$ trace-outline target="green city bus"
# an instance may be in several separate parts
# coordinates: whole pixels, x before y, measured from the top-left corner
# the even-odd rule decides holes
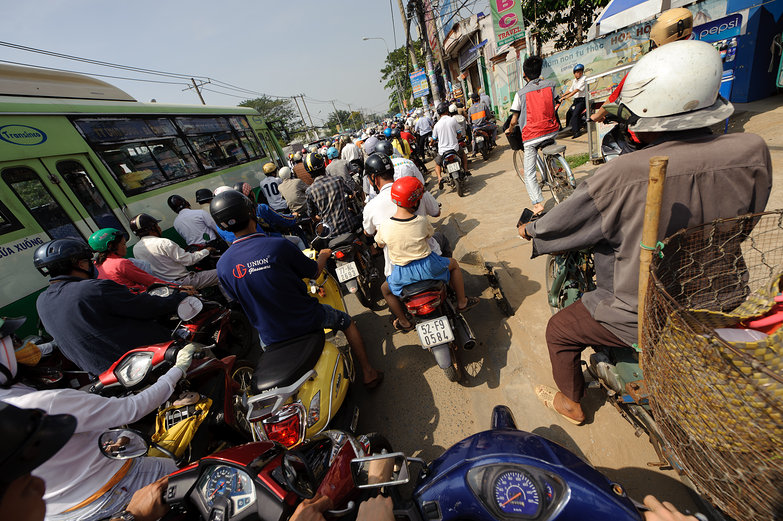
[[[195,190],[246,181],[257,187],[262,165],[270,161],[282,166],[284,156],[278,143],[256,110],[245,108],[140,103],[121,90],[102,81],[82,75],[12,66],[0,66],[0,316],[28,316],[22,335],[37,331],[35,300],[48,281],[32,267],[32,255],[37,246],[53,239],[67,237],[88,238],[94,231],[108,226],[126,230],[131,237],[129,219],[144,211],[161,220],[165,236],[180,239],[172,227],[175,214],[167,207],[167,198],[175,193],[187,198],[196,209]]]

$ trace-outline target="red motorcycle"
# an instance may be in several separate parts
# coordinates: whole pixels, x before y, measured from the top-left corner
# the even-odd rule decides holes
[[[106,396],[115,396],[136,392],[152,384],[173,366],[180,349],[190,343],[208,344],[193,362],[170,399],[158,409],[153,427],[148,420],[142,420],[140,427],[145,430],[154,431],[153,440],[181,461],[191,461],[229,443],[241,443],[253,439],[246,419],[242,399],[250,385],[255,365],[231,352],[252,356],[251,347],[237,347],[233,340],[243,326],[233,327],[243,323],[238,314],[214,302],[202,301],[195,297],[187,297],[180,305],[178,312],[181,320],[172,334],[173,340],[131,350],[100,375],[89,391]],[[205,431],[209,434],[196,434]]]
[[[328,517],[339,517],[355,512],[360,494],[354,483],[350,462],[355,458],[392,451],[387,441],[377,434],[355,437],[345,431],[331,430],[322,433],[293,450],[286,450],[282,445],[269,441],[254,442],[225,450],[205,457],[170,475],[164,499],[172,507],[172,512],[204,520],[247,520],[282,521],[289,518],[301,499],[322,495],[328,495],[336,509],[324,513]],[[113,459],[129,459],[147,454],[149,443],[140,433],[126,429],[113,429],[102,434],[99,441],[103,455]]]

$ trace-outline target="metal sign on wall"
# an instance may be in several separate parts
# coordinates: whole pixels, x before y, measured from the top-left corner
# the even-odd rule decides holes
[[[497,48],[517,40],[525,36],[524,24],[521,4],[521,0],[490,0],[494,31],[496,39]]]

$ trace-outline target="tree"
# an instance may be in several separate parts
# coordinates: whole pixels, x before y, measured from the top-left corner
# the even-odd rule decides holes
[[[324,126],[328,127],[330,135],[340,132],[344,132],[348,128],[356,128],[354,112],[339,109],[335,112],[330,113],[324,124]]]
[[[289,98],[273,98],[265,95],[257,98],[243,101],[238,106],[253,108],[258,111],[271,128],[277,132],[279,139],[287,140],[293,138],[294,134],[305,132],[305,126],[300,117],[295,107]],[[285,132],[278,131],[281,125],[285,130]],[[288,136],[282,135],[288,132]]]
[[[412,87],[410,81],[409,73],[413,72],[410,65],[408,51],[404,46],[393,50],[387,57],[384,68],[380,71],[382,74],[382,80],[386,81],[384,88],[390,92],[389,99],[391,113],[403,112],[404,108],[399,106],[397,94],[397,82],[399,82],[402,98],[409,100],[412,93]],[[420,42],[416,41],[411,44],[417,57],[418,63],[424,63],[424,59],[421,48]],[[421,106],[421,99],[417,98],[414,102],[414,106]]]
[[[598,16],[600,10],[608,4],[609,0],[533,0],[535,1],[522,3],[524,17],[530,21],[534,21],[535,25],[538,30],[540,44],[554,40],[556,49],[560,50],[576,46],[584,43],[587,37],[587,31]]]

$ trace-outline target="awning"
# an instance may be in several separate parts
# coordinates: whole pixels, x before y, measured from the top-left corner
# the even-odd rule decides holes
[[[598,19],[595,23],[598,25],[598,35],[604,35],[653,18],[664,9],[664,1],[668,6],[669,0],[611,0]]]

